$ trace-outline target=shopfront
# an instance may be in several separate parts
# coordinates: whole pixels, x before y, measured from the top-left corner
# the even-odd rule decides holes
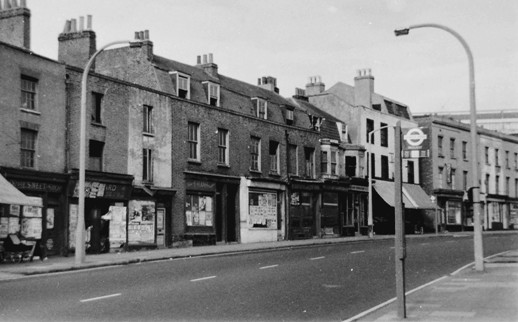
[[[320,210],[321,187],[322,183],[308,180],[292,180],[289,195],[289,208],[288,231],[288,239],[292,240],[301,239],[309,239],[317,235],[317,227],[322,226],[317,223],[319,218],[317,214]],[[329,204],[333,203],[332,196],[329,196]]]
[[[344,216],[343,218],[342,235],[345,236],[352,236],[366,234],[368,233],[368,188],[366,180],[357,180],[349,185],[346,196]]]
[[[230,243],[239,241],[239,229],[237,197],[239,186],[239,177],[209,174],[205,174],[193,172],[186,172],[185,183],[185,202],[184,215],[185,229],[184,238],[193,241],[193,245],[197,246],[202,245],[214,245],[217,243]]]
[[[85,182],[85,209],[84,214],[86,233],[86,253],[101,253],[116,249],[124,248],[131,245],[150,244],[150,234],[149,229],[153,229],[148,224],[148,220],[154,220],[154,208],[150,207],[148,203],[131,202],[133,176],[120,174],[87,171]],[[78,200],[79,190],[77,176],[78,172],[74,172],[69,185],[69,209],[68,232],[68,245],[70,250],[75,249],[75,238],[78,214]],[[137,219],[142,226],[136,226]],[[134,224],[130,230],[130,223]]]
[[[283,240],[285,237],[285,230],[284,226],[285,216],[285,209],[286,187],[283,183],[274,180],[260,179],[250,179],[242,177],[241,182],[239,196],[241,205],[247,205],[240,208],[240,234],[242,243],[265,242]]]
[[[26,208],[20,210],[22,215],[26,215],[32,218],[40,218],[41,224],[36,230],[41,230],[38,234],[42,236],[38,237],[48,256],[63,255],[67,254],[66,245],[66,225],[67,219],[65,215],[67,211],[66,195],[67,175],[58,173],[50,173],[31,170],[26,170],[6,168],[2,168],[2,172],[7,180],[17,189],[27,196],[35,197],[41,199],[41,208],[38,210]],[[24,221],[28,224],[33,223],[37,223],[37,219]],[[10,208],[9,213],[12,213]]]
[[[508,228],[509,218],[509,212],[510,208],[506,196],[493,194],[488,194],[486,198],[485,217],[484,228],[490,230],[500,230]]]
[[[322,238],[331,237],[337,237],[341,236],[347,207],[347,193],[349,184],[349,180],[326,180],[322,185],[320,213],[320,235]]]

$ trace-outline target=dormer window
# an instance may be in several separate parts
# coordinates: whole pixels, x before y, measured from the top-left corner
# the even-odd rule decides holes
[[[213,106],[220,106],[220,86],[221,85],[210,82],[206,82],[203,84],[207,86],[208,99],[207,103]]]
[[[173,78],[176,82],[176,90],[177,96],[181,98],[190,99],[190,77],[189,75],[177,72],[171,72],[169,73],[175,76],[175,79]]]
[[[293,124],[294,118],[294,110],[291,108],[287,108],[286,111],[286,124],[291,125]]]
[[[254,115],[262,119],[267,119],[267,101],[263,99],[259,98],[253,98],[252,101],[253,103]]]

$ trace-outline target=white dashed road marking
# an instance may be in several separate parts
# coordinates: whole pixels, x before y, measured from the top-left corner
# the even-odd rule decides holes
[[[316,260],[323,259],[326,257],[324,256],[320,256],[322,257],[318,257],[310,258],[310,260]]]
[[[209,277],[204,277],[196,279],[189,280],[192,282],[196,282],[210,279],[216,278],[216,276],[207,276]]]
[[[266,269],[273,268],[278,266],[280,265],[272,265],[268,266],[261,267],[258,269]]]
[[[355,254],[362,253],[366,252],[363,250],[359,250],[361,251],[354,251],[349,254]]]
[[[80,300],[81,304],[82,303],[93,301],[100,300],[108,298],[120,296],[122,294],[120,293],[114,293],[116,294],[112,294],[98,297],[86,299]]]

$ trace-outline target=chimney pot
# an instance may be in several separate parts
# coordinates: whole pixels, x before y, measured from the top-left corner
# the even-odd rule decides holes
[[[139,33],[137,30],[135,33],[134,39],[135,37],[135,40],[139,40],[140,38],[139,37]]]
[[[207,54],[203,54],[203,64],[207,64]]]
[[[79,21],[79,30],[81,33],[84,29],[84,16],[80,16]]]
[[[201,56],[199,55],[197,55],[197,65],[200,65],[201,63]]]
[[[92,30],[92,15],[87,15],[87,30]]]
[[[10,0],[4,0],[4,9],[10,9],[11,7],[11,5]]]
[[[63,31],[63,33],[67,33],[70,32],[71,25],[71,21],[70,20],[66,20],[65,25]]]
[[[261,78],[258,78],[258,84],[256,85],[261,85]]]
[[[213,63],[213,54],[211,53],[209,53],[208,60],[209,58],[209,63]]]
[[[77,23],[76,19],[71,19],[71,32],[76,32],[77,30]]]
[[[145,40],[149,40],[149,30],[145,30],[144,33],[144,38]]]
[[[140,31],[139,34],[139,36],[141,40],[145,40],[145,38],[144,31]]]
[[[20,7],[25,8],[27,7],[26,0],[21,0],[20,3]]]

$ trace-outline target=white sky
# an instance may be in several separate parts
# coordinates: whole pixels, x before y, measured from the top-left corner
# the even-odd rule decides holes
[[[197,55],[213,53],[221,74],[254,84],[260,76],[276,76],[281,95],[288,97],[293,95],[296,87],[304,88],[310,76],[320,75],[327,89],[339,81],[353,85],[357,69],[370,68],[375,79],[375,91],[410,106],[412,113],[469,110],[468,64],[465,52],[458,40],[446,32],[435,28],[413,29],[408,36],[395,37],[392,30],[414,24],[429,23],[442,24],[456,31],[467,41],[474,55],[477,105],[477,110],[498,109],[518,109],[518,1],[512,0],[209,0],[26,0],[31,13],[31,49],[38,54],[57,59],[57,37],[63,29],[66,20],[92,14],[98,49],[109,42],[133,38],[135,31],[149,30],[155,54],[185,63],[195,65]]]

